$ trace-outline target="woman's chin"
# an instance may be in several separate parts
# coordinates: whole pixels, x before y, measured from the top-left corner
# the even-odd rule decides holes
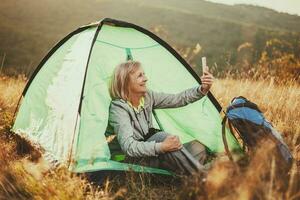
[[[146,87],[142,87],[141,89],[140,87],[140,92],[146,92],[147,90],[147,88]]]
[[[145,89],[140,90],[140,94],[141,93],[145,94],[147,91],[146,87]]]
[[[145,94],[147,91],[148,90],[142,90],[139,92]]]

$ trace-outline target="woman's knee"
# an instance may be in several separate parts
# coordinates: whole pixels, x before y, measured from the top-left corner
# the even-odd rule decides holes
[[[207,157],[206,147],[198,141],[196,140],[194,140],[190,142],[184,144],[184,146],[191,155],[202,164],[204,163]]]

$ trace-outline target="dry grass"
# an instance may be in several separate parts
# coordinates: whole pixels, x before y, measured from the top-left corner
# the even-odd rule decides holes
[[[6,76],[0,76],[0,97],[1,95],[0,102],[0,109],[14,109],[16,105],[21,93],[24,88],[26,81],[26,77],[22,75],[21,75],[16,78],[10,78]]]
[[[0,156],[0,199],[162,199],[271,199],[299,199],[300,180],[298,175],[299,167],[295,163],[287,176],[282,176],[280,165],[276,161],[272,153],[272,146],[264,144],[262,148],[258,149],[255,155],[236,170],[231,163],[225,160],[217,159],[205,179],[199,175],[178,180],[162,178],[143,174],[134,174],[130,173],[107,180],[103,186],[97,187],[88,182],[85,177],[72,174],[63,168],[49,169],[47,164],[40,158],[38,153],[30,145],[9,133],[13,112],[26,80],[21,76],[17,78],[0,77],[0,143],[1,147]],[[277,85],[270,81],[260,81],[223,79],[216,81],[212,91],[223,106],[227,105],[234,96],[242,95],[254,102],[264,111],[266,116],[282,134],[291,149],[296,160],[300,162],[300,127],[299,123],[300,113],[300,86],[292,83],[285,85]]]

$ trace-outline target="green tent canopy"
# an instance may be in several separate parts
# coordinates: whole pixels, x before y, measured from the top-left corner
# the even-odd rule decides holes
[[[165,170],[139,166],[116,161],[112,156],[105,133],[108,123],[109,106],[111,101],[109,93],[109,83],[115,66],[129,59],[140,61],[148,78],[147,87],[158,92],[178,93],[188,88],[197,86],[201,83],[200,79],[183,58],[165,42],[155,35],[142,27],[125,22],[107,18],[101,21],[81,27],[68,35],[52,48],[39,65],[28,82],[23,92],[15,122],[12,129],[16,133],[27,138],[31,141],[40,145],[44,150],[46,158],[66,164],[72,172],[89,172],[103,170],[130,170],[155,173],[170,174]],[[170,133],[178,135],[183,143],[196,139],[203,143],[212,153],[225,152],[221,134],[221,119],[220,115],[221,107],[210,92],[207,96],[192,104],[179,108],[156,110],[153,119],[156,127]],[[227,129],[230,149],[240,148],[238,144]]]

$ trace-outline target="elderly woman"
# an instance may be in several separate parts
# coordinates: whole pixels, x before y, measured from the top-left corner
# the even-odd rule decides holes
[[[182,144],[177,136],[153,128],[152,119],[152,115],[153,109],[174,108],[181,107],[194,102],[200,99],[207,94],[213,83],[213,76],[206,70],[201,78],[202,85],[191,88],[177,94],[172,94],[160,93],[147,89],[146,85],[147,79],[140,63],[136,61],[128,61],[117,66],[113,74],[110,91],[112,99],[109,114],[109,123],[117,137],[118,142],[123,152],[125,153],[127,161],[153,167],[161,168],[173,171],[173,172],[183,174],[191,174],[195,172],[203,170],[203,165],[206,158],[206,151],[205,146],[195,140],[185,144]]]

